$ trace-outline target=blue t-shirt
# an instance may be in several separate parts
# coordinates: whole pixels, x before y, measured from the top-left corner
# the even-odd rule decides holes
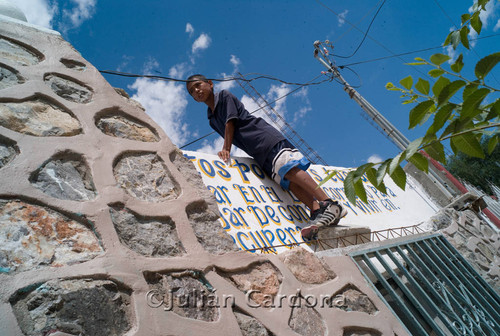
[[[226,123],[231,120],[235,120],[235,128],[233,140],[233,144],[243,150],[249,155],[255,159],[260,166],[262,166],[270,150],[279,142],[286,138],[276,129],[261,118],[252,116],[245,108],[243,104],[232,94],[225,89],[215,95],[215,106],[213,114],[209,107],[207,112],[210,125],[217,133],[224,137]]]

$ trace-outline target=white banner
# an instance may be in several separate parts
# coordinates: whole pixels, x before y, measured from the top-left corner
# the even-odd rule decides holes
[[[213,193],[217,201],[224,230],[230,234],[241,250],[261,251],[251,249],[303,242],[300,231],[309,221],[309,210],[291,193],[283,189],[267,176],[263,172],[252,158],[232,158],[230,167],[215,155],[189,151],[184,151],[184,155],[193,162],[209,191]],[[358,200],[355,205],[348,201],[343,190],[343,180],[349,169],[328,166],[312,165],[307,172],[318,182],[327,175],[326,170],[336,169],[340,171],[336,176],[321,187],[329,197],[339,202],[348,209],[348,214],[339,224],[343,226],[369,227],[373,231],[416,225],[426,220],[435,213],[435,207],[422,190],[407,184],[405,192],[396,186],[390,178],[385,179],[388,194],[382,194],[365,179],[363,180],[368,196],[368,205]],[[278,253],[286,251],[289,247],[277,247],[272,250]]]

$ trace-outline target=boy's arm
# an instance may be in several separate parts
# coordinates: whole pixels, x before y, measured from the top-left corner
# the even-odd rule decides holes
[[[229,159],[230,161],[230,153],[233,140],[234,133],[235,127],[235,119],[232,119],[226,122],[225,129],[224,142],[222,150],[218,152],[218,155],[225,163],[230,164]]]

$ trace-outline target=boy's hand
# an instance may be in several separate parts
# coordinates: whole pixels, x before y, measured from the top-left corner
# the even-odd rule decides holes
[[[230,152],[228,150],[224,150],[224,149],[218,152],[218,154],[219,158],[222,159],[228,166],[230,163]]]

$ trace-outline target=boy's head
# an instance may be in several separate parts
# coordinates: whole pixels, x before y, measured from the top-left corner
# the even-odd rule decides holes
[[[198,102],[205,102],[213,93],[213,81],[209,80],[203,75],[199,74],[195,74],[188,77],[186,81],[186,87],[190,95]]]

